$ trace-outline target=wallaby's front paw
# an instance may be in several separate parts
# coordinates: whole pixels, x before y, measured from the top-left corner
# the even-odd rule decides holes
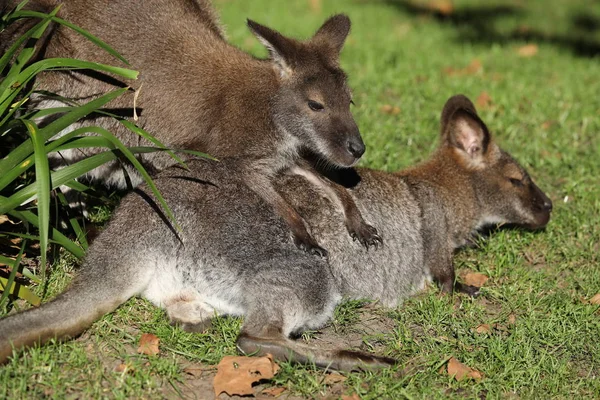
[[[368,250],[370,246],[374,246],[377,250],[379,246],[383,246],[383,240],[379,234],[376,228],[363,222],[356,228],[347,227],[350,235],[354,241],[358,241]]]
[[[312,237],[308,237],[302,238],[294,235],[294,242],[297,247],[302,250],[314,255],[324,258],[328,258],[328,252],[324,248],[320,247]]]

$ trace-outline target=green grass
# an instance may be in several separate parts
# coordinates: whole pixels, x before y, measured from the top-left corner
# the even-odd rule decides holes
[[[455,1],[455,13],[445,18],[407,6],[403,1],[323,0],[321,11],[312,11],[307,0],[287,0],[285,5],[268,0],[238,1],[217,1],[231,41],[256,54],[266,54],[244,25],[247,16],[293,36],[308,37],[326,17],[336,12],[346,12],[353,20],[353,29],[342,56],[342,65],[349,74],[356,104],[354,114],[368,148],[361,165],[392,171],[422,160],[437,146],[439,115],[447,97],[461,92],[475,100],[485,91],[492,103],[479,111],[500,144],[528,169],[540,187],[552,198],[555,206],[551,222],[544,232],[500,231],[481,243],[480,248],[461,251],[454,260],[459,271],[479,271],[490,277],[479,299],[441,296],[434,287],[415,297],[396,310],[378,311],[391,320],[394,328],[377,335],[378,351],[402,360],[400,367],[375,373],[351,374],[337,392],[325,384],[323,372],[284,364],[273,382],[301,397],[358,393],[361,398],[600,398],[600,307],[584,302],[600,291],[600,96],[600,56],[591,57],[600,51],[600,3],[585,1]],[[78,340],[33,350],[0,369],[0,397],[160,398],[175,395],[174,386],[186,396],[185,383],[191,378],[182,371],[189,363],[215,363],[225,354],[235,354],[234,341],[241,322],[237,319],[219,319],[206,334],[188,334],[169,326],[163,312],[136,298],[96,323]],[[458,382],[438,371],[450,355],[484,374],[483,380]],[[357,321],[361,303],[354,302],[339,309],[331,328],[343,336]],[[135,353],[141,332],[155,333],[161,340],[161,354],[154,358]],[[47,299],[62,289],[71,277],[73,266],[65,261],[53,268]],[[539,51],[531,57],[519,57],[518,48],[535,43]],[[493,327],[490,334],[478,334],[473,330],[482,323]],[[465,69],[477,59],[482,68],[470,72]],[[395,115],[381,111],[387,105],[400,108]],[[113,370],[122,363],[129,366],[127,374]]]

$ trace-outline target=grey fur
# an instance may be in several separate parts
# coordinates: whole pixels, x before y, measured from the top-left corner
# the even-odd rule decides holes
[[[156,183],[172,208],[181,227],[181,232],[175,232],[157,208],[150,191],[143,187],[124,198],[108,226],[91,246],[84,265],[73,286],[55,300],[38,308],[0,320],[0,361],[11,355],[11,344],[18,348],[54,337],[67,337],[79,333],[94,320],[133,295],[141,295],[166,310],[171,320],[190,330],[204,329],[214,313],[242,315],[246,318],[237,344],[242,352],[273,353],[277,359],[288,359],[341,369],[353,369],[390,365],[393,360],[356,352],[326,351],[300,344],[288,338],[292,334],[321,326],[332,316],[333,310],[342,298],[371,298],[393,308],[434,278],[446,291],[452,291],[454,275],[451,258],[454,249],[463,245],[474,231],[491,220],[541,228],[549,221],[551,205],[546,197],[526,196],[511,183],[503,184],[525,170],[492,142],[487,145],[486,164],[474,171],[461,160],[466,156],[460,140],[448,145],[448,137],[468,137],[472,130],[448,132],[444,125],[440,149],[424,164],[396,174],[358,168],[360,182],[350,192],[366,220],[379,226],[387,244],[375,252],[353,245],[337,209],[320,189],[299,176],[286,176],[276,181],[276,187],[290,203],[305,215],[315,237],[331,251],[328,260],[312,256],[297,249],[289,238],[285,225],[258,196],[241,182],[236,173],[238,159],[228,159],[219,163],[192,159],[189,172],[178,166],[165,170],[156,178]],[[449,100],[445,109],[454,108],[449,120],[451,125],[465,118],[463,113],[473,105],[460,95]],[[469,121],[482,133],[483,126],[473,109]],[[448,273],[453,278],[448,288]]]

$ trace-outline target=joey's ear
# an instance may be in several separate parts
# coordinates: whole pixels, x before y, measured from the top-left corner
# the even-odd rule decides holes
[[[442,144],[456,148],[463,157],[468,161],[470,166],[477,166],[482,164],[490,144],[491,137],[487,127],[477,114],[473,103],[465,96],[459,95],[453,97],[448,100],[442,113],[442,125],[441,129],[442,139]]]
[[[249,19],[248,18],[247,24],[251,31],[268,50],[272,60],[282,76],[287,76],[291,74],[292,66],[292,56],[296,47],[296,42],[292,39],[287,38],[274,30]]]
[[[330,54],[330,58],[338,59],[346,38],[350,32],[351,24],[349,17],[343,14],[339,14],[329,18],[319,29],[315,34],[311,40],[311,42],[315,43],[320,46],[325,48]]]

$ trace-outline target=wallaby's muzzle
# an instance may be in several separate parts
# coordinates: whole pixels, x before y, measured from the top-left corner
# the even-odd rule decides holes
[[[530,188],[533,205],[533,208],[535,212],[535,222],[528,227],[531,229],[541,229],[545,227],[549,221],[551,213],[553,206],[551,199],[536,185],[532,183]]]

